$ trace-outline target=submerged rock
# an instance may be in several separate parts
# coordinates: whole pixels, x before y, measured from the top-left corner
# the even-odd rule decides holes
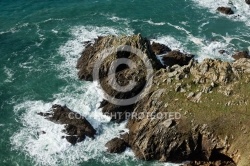
[[[66,106],[54,105],[53,105],[51,110],[49,111],[51,112],[43,113],[37,113],[42,116],[43,116],[47,119],[53,122],[60,124],[65,124],[65,128],[64,133],[68,134],[66,135],[68,136],[64,137],[69,142],[74,145],[75,144],[84,140],[86,135],[87,136],[93,138],[96,133],[96,131],[92,126],[86,119],[85,117],[79,115],[79,114],[72,111],[68,108]]]
[[[217,10],[218,11],[224,14],[230,15],[235,13],[234,12],[230,7],[229,7],[218,7]]]

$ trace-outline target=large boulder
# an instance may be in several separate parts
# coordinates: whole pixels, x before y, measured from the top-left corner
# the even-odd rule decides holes
[[[237,60],[243,58],[250,58],[250,56],[248,52],[249,51],[241,51],[236,53],[232,56],[235,60]]]
[[[154,42],[151,44],[151,47],[153,51],[156,55],[164,54],[171,51],[171,49],[167,46],[166,45]]]
[[[217,10],[218,11],[224,14],[229,15],[234,14],[234,11],[229,7],[218,7]]]
[[[51,110],[49,112],[45,113],[40,112],[39,115],[43,116],[47,119],[53,122],[60,124],[65,124],[65,129],[63,132],[68,135],[65,137],[67,141],[74,145],[75,144],[84,140],[86,135],[87,136],[93,138],[96,133],[96,131],[92,126],[86,119],[86,118],[72,111],[68,108],[66,106],[54,105],[53,105]]]
[[[194,58],[194,55],[186,54],[183,53],[179,51],[175,50],[173,51],[172,51],[162,57],[163,64],[166,66],[170,66],[170,67],[177,64],[181,66],[188,65],[190,61],[190,60]]]
[[[124,140],[120,138],[116,138],[118,137],[115,138],[109,141],[105,144],[105,147],[107,147],[107,151],[110,153],[121,153],[125,151],[127,146],[126,142]]]

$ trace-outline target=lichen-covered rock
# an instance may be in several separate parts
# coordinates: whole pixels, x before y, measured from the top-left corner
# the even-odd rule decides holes
[[[205,59],[204,61],[200,63],[196,63],[191,69],[190,72],[193,76],[196,83],[213,83],[211,82],[217,83],[226,84],[234,80],[235,76],[231,65],[230,64],[230,63],[219,60],[209,59]]]
[[[227,146],[222,139],[213,134],[213,129],[204,124],[195,126],[187,119],[181,119],[177,120],[171,119],[165,116],[164,118],[147,118],[139,119],[133,118],[129,119],[127,126],[129,130],[129,134],[124,137],[130,140],[126,142],[128,142],[131,148],[135,154],[138,158],[146,160],[150,160],[154,159],[165,162],[178,162],[198,160],[199,161],[212,161],[216,159],[217,156],[220,160],[232,161],[229,156],[227,159],[221,158],[218,156],[227,156],[220,150]],[[157,106],[151,104],[154,99],[156,99],[156,94],[150,95],[142,101],[140,101],[134,111],[138,113],[149,113],[155,109],[157,109]],[[162,113],[165,111],[161,110]],[[146,112],[142,110],[147,110]],[[162,110],[163,108],[160,106]]]

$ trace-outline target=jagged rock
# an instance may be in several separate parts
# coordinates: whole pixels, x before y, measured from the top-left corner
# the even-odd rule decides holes
[[[204,61],[198,64],[196,64],[191,68],[190,72],[194,77],[194,82],[202,84],[203,83],[210,83],[212,82],[217,83],[226,84],[234,80],[235,76],[236,77],[230,64],[231,63],[220,61],[222,60],[205,59]]]
[[[49,112],[45,113],[38,113],[39,115],[43,116],[47,119],[53,122],[61,124],[65,124],[65,129],[64,131],[68,136],[65,137],[67,141],[74,145],[75,144],[84,140],[86,135],[87,136],[93,138],[96,133],[96,131],[88,121],[82,116],[72,111],[68,108],[66,106],[54,105],[53,105],[51,110]]]
[[[153,42],[151,45],[151,47],[153,51],[156,55],[164,54],[171,51],[171,49],[165,45],[163,44]]]
[[[250,153],[245,151],[245,144],[249,141],[246,139],[231,138],[240,128],[236,116],[228,111],[221,110],[226,102],[226,98],[219,96],[214,98],[205,93],[203,96],[202,87],[212,87],[215,96],[221,86],[227,86],[235,80],[240,78],[239,76],[248,72],[250,63],[250,59],[240,59],[232,63],[224,62],[217,60],[207,59],[200,63],[192,59],[186,63],[179,64],[178,58],[173,58],[175,62],[172,61],[168,68],[159,70],[161,67],[156,60],[155,55],[148,43],[141,36],[135,36],[131,37],[103,37],[97,40],[93,45],[88,47],[94,47],[84,53],[78,62],[79,73],[79,77],[85,80],[90,78],[92,66],[99,58],[97,54],[103,49],[122,44],[131,45],[138,47],[143,50],[153,63],[154,75],[153,88],[144,98],[132,105],[122,107],[113,105],[106,101],[101,102],[101,107],[104,111],[102,112],[112,115],[118,113],[119,111],[145,115],[149,114],[154,117],[148,117],[140,118],[133,116],[129,117],[127,125],[129,132],[121,135],[121,139],[117,138],[114,142],[119,140],[119,145],[124,148],[124,143],[133,150],[136,157],[146,160],[156,160],[166,162],[173,162],[194,161],[214,164],[216,162],[238,164],[247,162],[241,157],[246,158]],[[136,78],[140,81],[137,85],[137,89],[133,89],[129,94],[121,94],[113,91],[107,88],[107,92],[115,96],[123,99],[127,97],[132,97],[131,92],[138,92],[144,85],[143,77],[138,73],[143,73],[143,68],[138,60],[139,67],[134,71],[130,71],[124,66],[120,67],[116,79],[123,84],[128,80]],[[108,65],[111,59],[114,60],[118,57],[129,57],[133,59],[133,55],[126,53],[115,54],[103,64],[100,71],[101,83],[104,87],[108,87],[106,81]],[[187,94],[188,99],[183,94],[172,92],[178,82],[181,82],[190,91],[196,92]],[[174,118],[163,116],[163,117],[158,114],[171,113],[168,111],[179,111],[181,118]],[[121,152],[114,143],[109,143],[112,151]],[[183,61],[183,54],[178,51],[174,51],[174,57],[178,57]],[[181,81],[175,81],[176,77],[181,78]],[[245,111],[245,106],[243,110],[239,110],[239,114]],[[74,133],[75,129],[71,128],[70,132]],[[246,94],[245,99],[241,99],[242,102],[248,98]],[[224,139],[227,134],[229,139]],[[195,102],[187,102],[187,99]],[[205,89],[204,92],[210,91]],[[190,85],[189,89],[187,85]],[[202,98],[202,102],[199,102]]]
[[[172,51],[162,57],[162,60],[165,66],[169,66],[172,67],[172,66],[177,64],[181,66],[188,65],[191,59],[193,59],[194,55],[186,54],[182,53],[179,51],[173,50],[175,51]]]
[[[103,50],[107,50],[111,48],[112,47],[117,47],[112,50],[113,52],[105,59],[100,68],[100,77],[102,78],[107,77],[107,75],[109,71],[111,63],[116,59],[121,58],[127,58],[133,60],[137,63],[136,70],[137,68],[139,72],[142,68],[145,70],[145,68],[143,68],[143,62],[136,56],[132,53],[125,51],[116,51],[116,48],[122,45],[125,46],[130,46],[137,49],[141,50],[151,61],[152,65],[154,69],[158,69],[162,67],[161,63],[160,62],[153,53],[150,46],[150,41],[140,35],[135,35],[131,36],[120,36],[122,37],[113,36],[99,37],[96,39],[94,44],[90,45],[88,45],[82,53],[82,56],[78,59],[77,66],[78,71],[79,69],[78,76],[79,78],[83,80],[89,81],[93,81],[93,75],[92,75],[96,62],[102,60],[103,56],[104,55],[100,54]],[[126,67],[123,67],[119,70],[123,70],[127,68]]]
[[[248,58],[249,60],[250,57],[247,51],[241,51],[243,52],[239,52],[235,53],[232,57],[236,60],[243,58]]]
[[[232,64],[233,70],[235,75],[237,75],[237,77],[241,77],[239,76],[242,75],[244,73],[250,73],[250,59],[242,58],[236,61]]]
[[[218,7],[217,10],[218,11],[224,14],[230,15],[235,13],[234,12],[230,7],[229,7]]]
[[[217,147],[221,147],[222,143],[220,139],[211,135],[210,128],[204,126],[192,128],[192,124],[187,124],[182,120],[175,123],[175,120],[163,119],[145,119],[137,120],[139,119],[130,119],[128,123],[129,135],[129,144],[136,156],[141,159],[148,160],[154,159],[165,162],[179,162],[191,160],[191,161],[196,160],[209,161],[216,157],[213,155],[217,153],[219,154],[221,153]],[[139,112],[142,108],[151,110],[150,109],[147,104],[145,106],[145,102],[139,102],[138,109],[134,109]]]
[[[127,146],[126,142],[124,140],[120,138],[116,138],[118,137],[115,138],[109,141],[105,144],[105,147],[107,147],[107,151],[110,153],[121,153],[125,151]]]
[[[157,70],[163,67],[160,62],[152,51],[150,44],[150,41],[140,35],[135,35],[131,36],[120,36],[122,37],[112,36],[100,37],[96,40],[94,44],[86,47],[78,61],[77,66],[79,70],[78,74],[79,78],[88,81],[93,81],[93,75],[92,75],[95,64],[103,58],[102,51],[107,49],[114,48],[113,52],[104,60],[99,69],[99,80],[103,90],[109,95],[118,99],[124,99],[131,98],[137,95],[144,87],[146,83],[146,76],[148,71],[146,70],[145,65],[141,59],[132,52],[122,51],[116,51],[115,47],[122,46],[129,46],[141,50],[144,56],[148,58],[153,70]],[[126,112],[132,112],[134,105],[132,104],[129,106],[124,107],[117,103],[116,105],[108,102],[103,102],[100,107],[102,108],[103,113],[112,117],[112,121],[120,122],[125,119]],[[136,67],[132,69],[128,68],[127,65],[120,65],[117,69],[115,75],[111,80],[109,77],[109,72],[112,62],[120,58],[124,58],[128,59],[132,61],[136,64]],[[133,87],[133,89],[125,92],[115,90],[109,82],[115,82],[117,81],[120,86],[124,86],[128,84],[130,80],[134,80],[136,84]]]

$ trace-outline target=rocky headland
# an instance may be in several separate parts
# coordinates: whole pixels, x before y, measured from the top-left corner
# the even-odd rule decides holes
[[[93,76],[93,71],[96,63],[101,60],[103,55],[101,52],[110,48],[115,48],[126,45],[139,49],[148,60],[152,66],[153,73],[149,78],[153,78],[151,87],[143,98],[131,104],[127,105],[114,104],[108,100],[104,100],[99,104],[104,114],[111,116],[111,121],[118,124],[126,119],[129,132],[120,135],[120,138],[115,138],[107,142],[106,146],[109,153],[122,153],[127,148],[131,148],[137,158],[144,160],[156,160],[164,162],[169,162],[182,163],[186,161],[191,161],[187,165],[231,165],[248,166],[250,163],[250,134],[249,130],[250,122],[248,118],[250,117],[250,101],[249,97],[250,93],[250,60],[247,52],[238,52],[233,55],[235,62],[226,62],[216,59],[206,59],[200,63],[195,60],[193,55],[183,53],[178,50],[172,50],[168,47],[157,43],[150,43],[150,41],[140,35],[134,35],[132,36],[109,36],[97,38],[94,43],[88,43],[77,63],[78,73],[79,79],[86,81],[97,81]],[[119,50],[111,53],[101,64],[99,70],[99,81],[101,86],[104,91],[115,98],[123,100],[134,97],[144,89],[147,83],[147,70],[145,65],[141,59],[133,52]],[[66,133],[70,134],[67,140],[74,144],[85,139],[85,135],[94,138],[95,130],[86,120],[76,121],[65,118],[72,111],[65,107],[55,105],[49,114],[40,114],[57,123],[66,124]],[[136,63],[136,68],[130,68],[126,65],[121,65],[117,67],[114,78],[122,86],[127,85],[131,79],[136,82],[135,86],[127,92],[123,92],[113,89],[110,84],[109,69],[112,62],[120,58],[125,58],[131,60]],[[127,116],[128,115],[150,115],[150,117]],[[158,117],[154,115],[169,115]],[[161,53],[161,58],[156,56]]]

